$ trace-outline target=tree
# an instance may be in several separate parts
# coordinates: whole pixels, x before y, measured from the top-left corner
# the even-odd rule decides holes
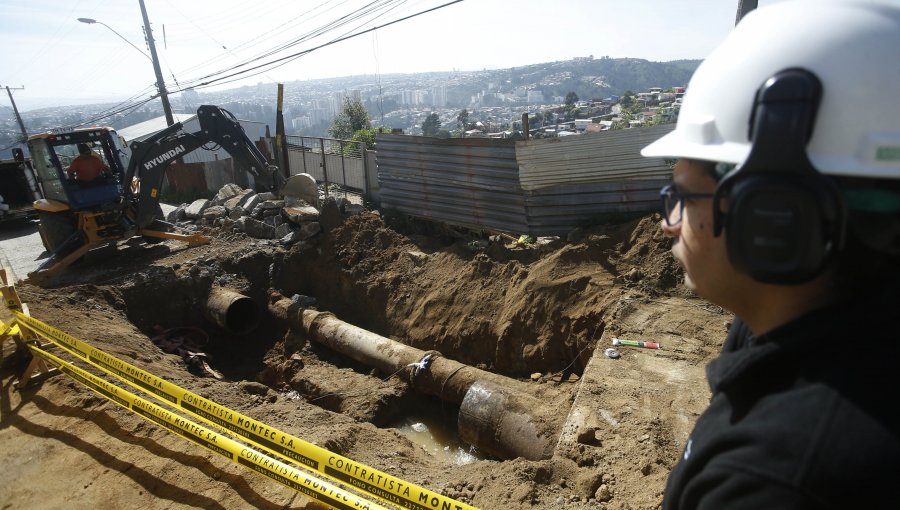
[[[468,123],[469,113],[467,109],[462,109],[457,116],[457,122],[460,127],[465,130]]]
[[[371,150],[375,150],[375,138],[377,133],[391,133],[391,129],[387,127],[377,127],[379,128],[361,129],[353,133],[352,138],[353,141],[361,142],[365,142],[366,149]]]
[[[572,91],[568,93],[565,97],[565,103],[567,107],[571,109],[579,99],[576,93]]]
[[[344,139],[351,139],[354,133],[362,129],[371,129],[371,123],[369,115],[362,102],[359,98],[344,97],[342,110],[334,120],[332,126],[328,129],[329,133],[333,138]]]
[[[436,136],[441,126],[441,122],[437,113],[430,113],[426,118],[422,125],[423,135],[432,137]]]

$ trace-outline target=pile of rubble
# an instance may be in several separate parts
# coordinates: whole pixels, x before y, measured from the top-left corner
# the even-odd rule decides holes
[[[260,193],[229,183],[222,187],[212,199],[199,199],[189,204],[182,204],[167,215],[166,220],[181,227],[196,225],[218,229],[224,232],[241,232],[253,238],[266,239],[278,239],[282,244],[287,245],[308,239],[323,231],[327,232],[341,223],[344,215],[356,214],[363,211],[362,205],[353,204],[342,198],[327,198],[317,201],[321,204],[310,204],[302,199],[290,197],[283,199],[272,193]]]

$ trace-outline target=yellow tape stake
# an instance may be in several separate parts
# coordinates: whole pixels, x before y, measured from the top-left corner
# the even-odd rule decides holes
[[[238,435],[246,440],[283,458],[342,482],[392,504],[411,510],[479,510],[473,506],[465,504],[334,453],[227,408],[118,359],[34,318],[14,311],[19,324],[51,341],[73,354],[138,389],[153,395],[206,422]]]
[[[112,384],[33,345],[28,348],[35,354],[45,359],[78,382],[100,395],[146,419],[163,427],[241,466],[249,469],[305,495],[340,510],[364,509],[377,510],[387,510],[387,508],[360,498],[356,495],[335,486],[241,444],[225,436],[220,435]]]

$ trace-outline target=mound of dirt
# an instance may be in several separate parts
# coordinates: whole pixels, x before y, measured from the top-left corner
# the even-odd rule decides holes
[[[109,259],[85,262],[57,288],[47,289],[24,284],[18,290],[35,317],[172,382],[340,454],[484,509],[579,508],[650,509],[658,507],[666,474],[679,452],[682,433],[708,397],[700,368],[717,351],[722,319],[682,287],[680,270],[668,251],[671,243],[658,230],[658,216],[586,229],[566,240],[546,239],[526,245],[494,236],[492,241],[402,234],[387,227],[379,214],[351,215],[329,231],[292,246],[212,230],[213,244],[189,249],[170,241],[157,246],[123,246]],[[3,489],[7,505],[56,507],[73,504],[122,508],[318,508],[315,503],[208,453],[90,393],[64,377],[54,377],[35,388],[19,392],[11,388],[22,367],[6,364],[2,370],[0,441],[9,446],[0,455],[7,468]],[[512,377],[510,384],[544,401],[547,420],[562,422],[579,391],[608,416],[606,437],[581,432],[578,444],[542,461],[483,459],[460,465],[435,456],[391,425],[422,412],[455,427],[455,409],[420,397],[404,383],[319,346],[266,315],[252,335],[236,336],[209,322],[202,309],[213,286],[232,288],[255,299],[263,309],[271,293],[310,300],[346,321],[419,348]],[[665,339],[675,347],[665,353],[623,356],[616,379],[586,389],[576,384],[606,332]],[[223,380],[206,377],[179,355],[166,353],[151,341],[155,330],[181,327],[201,328],[209,334],[203,349]],[[690,390],[673,400],[672,377]],[[10,356],[12,343],[5,343],[4,356]]]

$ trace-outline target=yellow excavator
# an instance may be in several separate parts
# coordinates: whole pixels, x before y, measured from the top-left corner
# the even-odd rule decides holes
[[[28,277],[33,283],[42,284],[48,282],[92,249],[112,242],[137,236],[158,240],[162,238],[178,239],[193,245],[209,242],[209,238],[197,233],[178,233],[176,226],[164,221],[158,195],[169,163],[199,148],[212,144],[220,145],[253,176],[256,190],[278,192],[283,184],[283,178],[277,167],[269,163],[263,154],[246,135],[238,122],[231,113],[216,106],[204,105],[196,111],[201,131],[187,133],[181,123],[177,123],[144,140],[130,143],[130,158],[121,139],[112,128],[90,128],[64,132],[33,135],[27,140],[33,164],[45,196],[33,204],[39,215],[39,231],[45,248],[52,255]],[[73,177],[70,170],[72,161],[90,148],[90,158],[99,158],[104,174],[88,182]]]

